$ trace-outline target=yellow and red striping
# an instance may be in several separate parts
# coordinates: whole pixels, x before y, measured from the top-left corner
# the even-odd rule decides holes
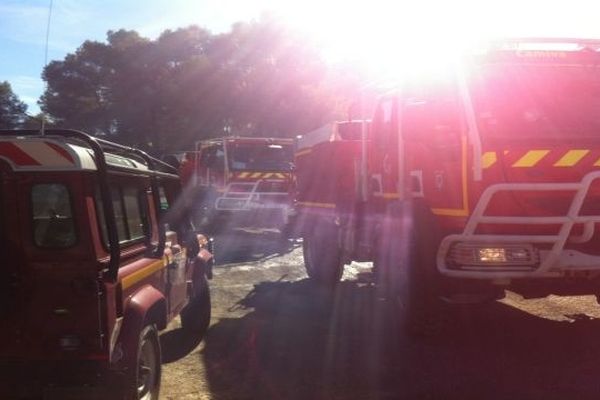
[[[600,151],[587,149],[563,149],[559,150],[553,149],[532,149],[528,150],[505,150],[500,153],[495,151],[490,151],[482,153],[482,165],[483,169],[493,168],[498,162],[502,157],[505,165],[514,168],[553,167],[561,168],[581,166],[592,167],[600,167]]]
[[[232,174],[232,178],[245,179],[285,179],[289,177],[289,173],[275,172],[256,172],[247,171],[243,172],[236,172]]]

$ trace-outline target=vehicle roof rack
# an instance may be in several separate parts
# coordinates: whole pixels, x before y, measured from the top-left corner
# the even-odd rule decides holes
[[[70,129],[45,129],[43,134],[38,130],[17,129],[11,130],[0,129],[0,137],[5,136],[33,136],[48,137],[57,136],[84,144],[94,150],[90,140],[93,139],[100,147],[103,152],[133,158],[147,165],[149,171],[167,174],[177,175],[178,173],[176,169],[170,165],[159,159],[149,155],[145,152],[139,149],[123,145],[92,136],[84,132]],[[115,166],[107,165],[109,169]]]

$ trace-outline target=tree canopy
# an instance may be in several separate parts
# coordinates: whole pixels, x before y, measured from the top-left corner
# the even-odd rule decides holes
[[[73,53],[61,60],[51,62],[42,73],[48,87],[41,100],[42,108],[58,126],[82,129],[94,134],[115,136],[111,139],[145,148],[155,153],[163,153],[188,148],[198,139],[231,134],[261,136],[293,136],[315,128],[331,120],[342,109],[340,96],[353,82],[332,78],[332,72],[319,55],[299,34],[267,17],[259,21],[235,24],[229,32],[217,35],[197,26],[165,31],[155,40],[144,38],[134,31],[108,31],[106,42],[86,41]]]
[[[28,118],[26,112],[27,108],[26,104],[19,100],[18,96],[13,92],[11,86],[8,82],[0,82],[0,129],[13,129],[22,127],[26,122]]]

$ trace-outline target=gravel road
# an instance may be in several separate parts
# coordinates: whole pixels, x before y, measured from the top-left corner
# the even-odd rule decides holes
[[[162,399],[262,399],[423,399],[509,399],[513,400],[536,399],[598,399],[600,395],[600,311],[592,296],[566,297],[551,296],[538,300],[525,300],[513,292],[500,302],[478,307],[457,308],[448,313],[442,335],[427,339],[411,339],[400,333],[389,305],[363,277],[368,276],[368,266],[355,264],[346,268],[343,281],[332,294],[308,283],[303,269],[301,248],[296,244],[282,251],[268,233],[239,233],[217,238],[219,262],[211,286],[213,306],[211,326],[203,338],[186,336],[179,328],[179,320],[174,321],[161,336],[163,359]]]

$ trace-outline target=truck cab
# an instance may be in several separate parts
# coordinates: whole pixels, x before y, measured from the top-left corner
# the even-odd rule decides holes
[[[278,228],[285,230],[294,214],[293,201],[293,141],[289,139],[237,137],[230,137],[198,142],[196,149],[196,167],[195,184],[198,201],[203,214],[204,223],[216,228],[244,226]]]
[[[202,331],[207,328],[210,317],[210,296],[206,279],[210,277],[212,258],[209,239],[194,232],[188,218],[188,211],[179,207],[180,182],[173,169],[139,150],[104,141],[74,130],[49,130],[43,131],[0,131],[1,221],[2,247],[8,260],[3,265],[0,310],[5,325],[0,335],[0,367],[5,378],[0,385],[0,397],[97,398],[158,399],[160,384],[160,344],[157,333],[179,314],[185,329]]]
[[[305,150],[297,170],[307,273],[319,281],[330,282],[338,280],[344,263],[354,260],[373,261],[378,281],[410,319],[436,314],[442,303],[491,301],[504,295],[504,289],[512,289],[530,298],[552,294],[599,294],[600,235],[596,229],[600,220],[600,127],[597,110],[600,104],[599,41],[568,39],[518,39],[494,43],[482,52],[462,59],[455,68],[428,80],[407,82],[382,97],[374,111],[370,128],[359,144],[336,136],[318,142]],[[323,170],[328,159],[330,175],[316,177],[308,168]]]

